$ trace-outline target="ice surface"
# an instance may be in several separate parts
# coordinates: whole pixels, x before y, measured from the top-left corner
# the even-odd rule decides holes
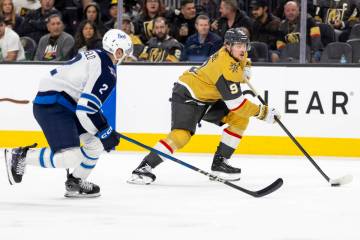
[[[156,169],[157,180],[153,185],[147,186],[130,185],[126,183],[131,172],[139,163],[145,153],[128,153],[116,152],[102,156],[90,179],[101,186],[102,197],[95,199],[67,199],[63,198],[65,175],[65,169],[43,169],[29,166],[21,184],[10,186],[7,179],[3,157],[0,155],[0,240],[31,239],[85,239],[150,239],[183,240],[187,239],[296,240],[360,240],[360,159],[314,158],[323,170],[333,179],[349,173],[354,176],[354,181],[348,185],[336,188],[330,186],[309,162],[303,157],[235,156],[231,163],[242,168],[242,179],[237,184],[250,189],[256,190],[266,186],[280,176],[285,180],[284,186],[274,193],[259,199],[254,198],[220,183],[210,181],[204,176],[171,161],[165,162]],[[209,171],[211,155],[183,154],[175,154],[178,158]]]

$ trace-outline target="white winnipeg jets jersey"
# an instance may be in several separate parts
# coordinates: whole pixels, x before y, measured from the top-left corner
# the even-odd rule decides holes
[[[93,50],[80,53],[70,61],[59,67],[52,70],[40,81],[39,90],[33,104],[60,104],[75,112],[82,126],[90,133],[94,134],[107,125],[106,119],[102,115],[101,107],[116,86],[116,70],[110,58],[104,50]]]

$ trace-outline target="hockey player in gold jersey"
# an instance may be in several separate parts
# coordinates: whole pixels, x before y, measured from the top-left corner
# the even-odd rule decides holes
[[[246,99],[241,90],[241,84],[245,82],[245,78],[250,81],[250,68],[251,63],[247,56],[247,52],[250,47],[248,38],[244,32],[238,28],[228,29],[225,35],[224,45],[219,51],[214,54],[200,67],[193,67],[181,75],[178,82],[174,86],[171,100],[172,116],[171,131],[166,138],[159,141],[154,148],[165,153],[170,154],[186,145],[189,141],[192,135],[195,134],[197,124],[202,120],[216,124],[220,126],[226,124],[227,126],[223,131],[222,136],[213,160],[211,168],[213,174],[229,180],[238,180],[241,169],[230,166],[227,161],[230,158],[237,147],[248,125],[250,117],[256,117],[261,120],[264,120],[270,123],[274,123],[274,117],[281,117],[276,110],[264,105],[257,105]],[[132,176],[127,182],[137,184],[148,184],[154,181],[156,177],[151,171],[164,160],[163,157],[152,152],[147,155],[136,169],[132,172]]]

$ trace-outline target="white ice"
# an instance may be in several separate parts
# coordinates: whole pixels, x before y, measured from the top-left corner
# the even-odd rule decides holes
[[[217,182],[211,182],[204,176],[171,161],[165,162],[156,169],[157,181],[152,185],[146,186],[130,185],[125,182],[146,153],[130,153],[116,152],[109,154],[104,154],[89,179],[100,185],[102,196],[97,199],[67,199],[63,197],[65,176],[65,169],[43,169],[29,166],[20,185],[10,186],[6,174],[4,160],[0,157],[0,240],[55,239],[132,239],[183,240],[187,239],[300,240],[360,240],[360,159],[314,158],[323,170],[333,179],[349,173],[354,176],[354,181],[348,185],[335,188],[330,186],[306,158],[298,157],[246,156],[235,156],[231,163],[242,168],[242,179],[236,183],[243,187],[256,190],[266,186],[279,177],[284,178],[284,185],[277,191],[265,197],[257,199]],[[211,162],[212,155],[191,154],[175,154],[178,158],[208,171]]]

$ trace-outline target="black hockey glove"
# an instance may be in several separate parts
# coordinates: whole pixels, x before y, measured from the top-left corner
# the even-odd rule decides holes
[[[99,131],[96,135],[101,141],[104,148],[107,152],[108,152],[118,145],[120,141],[120,137],[119,133],[112,129],[111,125],[110,127],[107,127]]]

